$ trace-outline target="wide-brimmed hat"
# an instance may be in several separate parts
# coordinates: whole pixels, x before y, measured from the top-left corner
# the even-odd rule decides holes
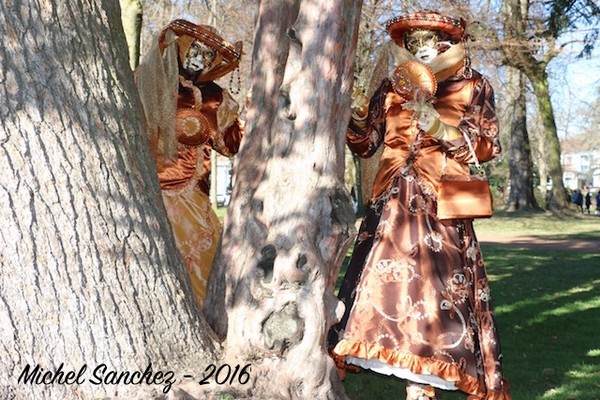
[[[191,45],[193,40],[197,40],[214,49],[218,54],[217,60],[218,64],[199,77],[198,81],[210,81],[215,80],[225,75],[238,67],[242,53],[242,41],[232,44],[223,39],[213,27],[202,25],[197,25],[182,19],[176,19],[168,24],[163,30],[163,34],[166,30],[171,30],[183,40],[178,40],[179,52],[185,54]]]
[[[385,26],[390,36],[398,45],[403,46],[405,33],[415,29],[424,29],[445,32],[455,41],[462,41],[466,36],[466,22],[463,18],[456,19],[446,16],[434,11],[425,10],[409,14],[398,16],[387,21]]]

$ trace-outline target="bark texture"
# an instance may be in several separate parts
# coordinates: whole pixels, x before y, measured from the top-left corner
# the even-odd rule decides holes
[[[507,82],[505,91],[507,104],[505,125],[508,129],[509,143],[509,168],[510,190],[508,198],[505,209],[509,211],[539,209],[534,195],[533,166],[530,144],[527,128],[526,97],[525,76],[523,70],[509,65],[506,70]],[[502,17],[508,40],[521,40],[525,34],[525,28],[522,16],[528,14],[528,0],[508,0],[503,3]],[[531,57],[527,57],[528,62],[536,61]],[[527,49],[521,49],[523,53]]]
[[[533,168],[529,138],[527,130],[525,85],[523,72],[507,66],[507,84],[505,90],[507,101],[507,113],[508,117],[506,123],[510,140],[509,155],[510,187],[509,197],[505,207],[509,211],[518,211],[539,209],[534,195]]]
[[[549,175],[552,179],[552,194],[549,208],[558,211],[565,211],[568,207],[568,202],[565,196],[565,190],[562,178],[562,167],[560,163],[561,150],[550,95],[548,78],[546,69],[550,61],[558,55],[557,46],[550,42],[550,50],[539,61],[533,56],[531,44],[527,35],[526,26],[529,13],[529,2],[525,0],[503,0],[504,42],[501,49],[504,55],[503,63],[519,70],[525,74],[533,86],[544,131],[543,139],[545,143],[546,152],[544,156]],[[547,36],[546,39],[555,40],[553,36]]]
[[[116,2],[30,2],[10,1],[0,3],[0,34],[4,40],[0,52],[0,221],[0,399],[29,399],[152,398],[145,390],[153,388],[160,394],[169,386],[165,376],[158,385],[105,383],[110,371],[143,371],[151,364],[152,373],[173,371],[173,379],[181,380],[183,373],[195,373],[216,357],[216,346],[203,319],[199,317],[187,277],[166,219],[152,158],[140,123],[142,114],[127,59],[127,49]],[[83,371],[79,384],[32,384],[17,380],[28,364],[50,372]],[[101,384],[93,384],[96,367]]]
[[[208,298],[203,309],[208,321],[222,338],[226,338],[226,358],[253,363],[253,390],[243,395],[254,398],[324,399],[345,397],[333,363],[325,351],[325,337],[330,326],[337,321],[341,311],[333,290],[340,266],[355,233],[352,205],[343,181],[345,133],[350,114],[353,62],[356,45],[361,1],[339,0],[265,0],[261,2],[255,36],[252,73],[252,104],[247,115],[246,134],[237,160],[233,198],[226,218],[222,246],[209,281]]]
[[[547,152],[542,156],[546,159],[547,172],[552,180],[552,193],[548,207],[558,211],[567,210],[569,204],[563,181],[563,170],[560,162],[561,156],[561,148],[558,136],[554,113],[550,95],[548,77],[545,69],[539,69],[529,75],[536,97],[538,108],[544,129],[544,133],[542,137],[545,143],[544,146]]]

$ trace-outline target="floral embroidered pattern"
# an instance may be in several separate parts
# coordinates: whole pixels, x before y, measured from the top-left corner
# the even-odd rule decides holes
[[[435,252],[439,252],[442,250],[443,244],[443,238],[441,234],[437,232],[432,232],[425,235],[424,240],[425,244],[433,251]]]
[[[448,166],[459,172],[472,159],[463,137],[443,143],[432,139],[422,132],[414,133],[415,122],[391,88],[390,82],[385,79],[372,98],[365,129],[350,125],[347,135],[348,146],[361,157],[369,157],[384,144],[378,177],[381,191],[375,190],[361,227],[351,260],[338,296],[347,305],[342,321],[332,329],[329,339],[332,351],[338,358],[348,357],[362,368],[381,367],[391,374],[408,379],[421,375],[434,375],[445,381],[443,388],[458,389],[482,399],[487,393],[498,394],[497,399],[506,399],[500,363],[501,358],[484,261],[470,220],[440,221],[433,214],[443,157],[447,156]],[[446,116],[459,119],[458,129],[467,133],[472,140],[477,157],[482,163],[499,154],[498,123],[494,109],[493,90],[485,78],[474,70],[471,76],[466,75],[438,85],[438,102],[434,106],[443,115],[445,101],[463,101],[457,106],[464,111],[462,117]]]
[[[425,200],[422,195],[418,194],[413,194],[409,199],[409,203],[408,207],[410,211],[410,212],[415,213],[424,211],[426,208],[427,204]]]

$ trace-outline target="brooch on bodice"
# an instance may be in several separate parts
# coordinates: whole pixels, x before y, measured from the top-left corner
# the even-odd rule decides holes
[[[210,127],[209,122],[205,115],[195,109],[189,108],[184,108],[177,110],[176,119],[177,139],[181,144],[192,147],[197,147],[206,143],[210,137]]]

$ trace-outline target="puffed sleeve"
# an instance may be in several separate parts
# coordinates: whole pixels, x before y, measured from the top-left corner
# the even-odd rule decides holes
[[[383,141],[386,127],[385,124],[385,104],[386,94],[392,89],[389,80],[385,79],[372,97],[369,104],[369,109],[365,128],[360,128],[351,120],[346,136],[348,147],[361,158],[368,158],[374,154]]]
[[[222,101],[217,110],[217,132],[212,141],[212,147],[223,156],[230,157],[237,154],[243,135],[243,130],[242,125],[239,119],[239,105],[225,89],[222,93]]]
[[[458,129],[467,135],[471,141],[479,162],[485,162],[490,160],[500,154],[501,150],[499,138],[499,126],[498,119],[495,112],[495,102],[493,89],[487,79],[477,74],[476,80],[471,100],[459,124]],[[451,141],[443,143],[448,156],[459,162],[463,162],[472,163],[473,161],[467,144],[463,136],[459,138]]]

